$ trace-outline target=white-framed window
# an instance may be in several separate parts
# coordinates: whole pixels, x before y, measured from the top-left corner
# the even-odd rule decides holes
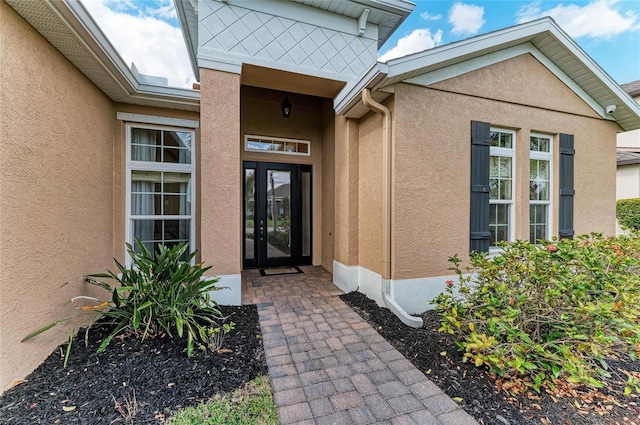
[[[190,246],[189,252],[193,251],[195,238],[195,198],[194,194],[195,178],[195,131],[191,129],[148,124],[126,123],[127,144],[126,149],[126,223],[125,227],[126,241],[135,247],[135,239],[140,240],[150,252],[156,252],[158,245],[172,246],[182,242],[189,242]]]
[[[253,135],[245,135],[245,151],[269,153],[306,156],[311,156],[311,142],[308,140],[288,139]]]
[[[550,239],[552,232],[552,201],[553,197],[552,188],[552,151],[552,136],[542,134],[530,133],[530,173],[529,177],[530,205],[530,242],[536,244],[538,240],[545,239]]]
[[[516,136],[515,131],[506,129],[490,128],[490,177],[489,212],[490,250],[498,250],[498,243],[504,241],[511,241],[515,239],[514,227],[515,213],[514,203],[515,195],[515,186],[514,181]]]

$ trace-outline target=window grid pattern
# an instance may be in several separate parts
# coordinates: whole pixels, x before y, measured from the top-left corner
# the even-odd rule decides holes
[[[509,130],[491,129],[490,136],[491,143],[490,152],[489,183],[490,187],[489,202],[489,215],[490,249],[496,249],[501,241],[509,241],[513,239],[513,214],[515,151],[515,133]]]
[[[194,132],[156,126],[128,125],[127,182],[128,195],[127,210],[127,242],[135,246],[135,239],[140,240],[150,252],[156,252],[160,244],[170,247],[186,241],[191,245],[185,256],[194,249],[194,209],[192,191],[195,169],[192,148]]]
[[[529,179],[530,203],[530,243],[536,243],[541,240],[545,240],[550,238],[551,231],[552,169],[552,136],[531,134],[530,139],[530,175]]]
[[[309,156],[311,155],[311,150],[310,141],[306,140],[288,139],[268,137],[245,135],[245,151],[246,151],[281,154]]]

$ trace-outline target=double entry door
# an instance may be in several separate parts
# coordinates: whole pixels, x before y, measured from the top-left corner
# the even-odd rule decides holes
[[[258,268],[311,264],[311,222],[312,216],[311,201],[311,165],[256,162],[244,161],[243,166],[244,183],[243,188],[244,195],[243,208],[243,250],[244,254],[243,263],[244,268]]]

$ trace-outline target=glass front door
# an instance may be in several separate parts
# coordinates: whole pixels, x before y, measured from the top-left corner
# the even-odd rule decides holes
[[[256,267],[260,268],[267,267],[289,265],[310,264],[311,258],[311,166],[307,165],[252,162],[244,162],[244,259],[243,263],[245,268]]]

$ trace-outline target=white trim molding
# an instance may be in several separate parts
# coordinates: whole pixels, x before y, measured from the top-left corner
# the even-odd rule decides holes
[[[231,274],[227,275],[218,275],[218,281],[215,286],[222,289],[211,291],[209,293],[211,299],[222,305],[236,306],[241,304],[241,274]]]
[[[117,112],[117,119],[122,121],[138,123],[161,125],[168,126],[190,128],[192,129],[199,128],[199,120],[192,120],[169,117],[140,114],[121,112]]]
[[[388,284],[389,294],[395,303],[406,312],[412,315],[420,314],[435,307],[430,302],[447,289],[447,281],[453,281],[457,283],[459,279],[457,275],[448,275],[411,279],[390,280]],[[335,260],[333,260],[333,281],[335,285],[346,293],[357,291],[362,293],[382,307],[388,307],[382,297],[383,280],[379,274],[360,266],[347,266]]]

